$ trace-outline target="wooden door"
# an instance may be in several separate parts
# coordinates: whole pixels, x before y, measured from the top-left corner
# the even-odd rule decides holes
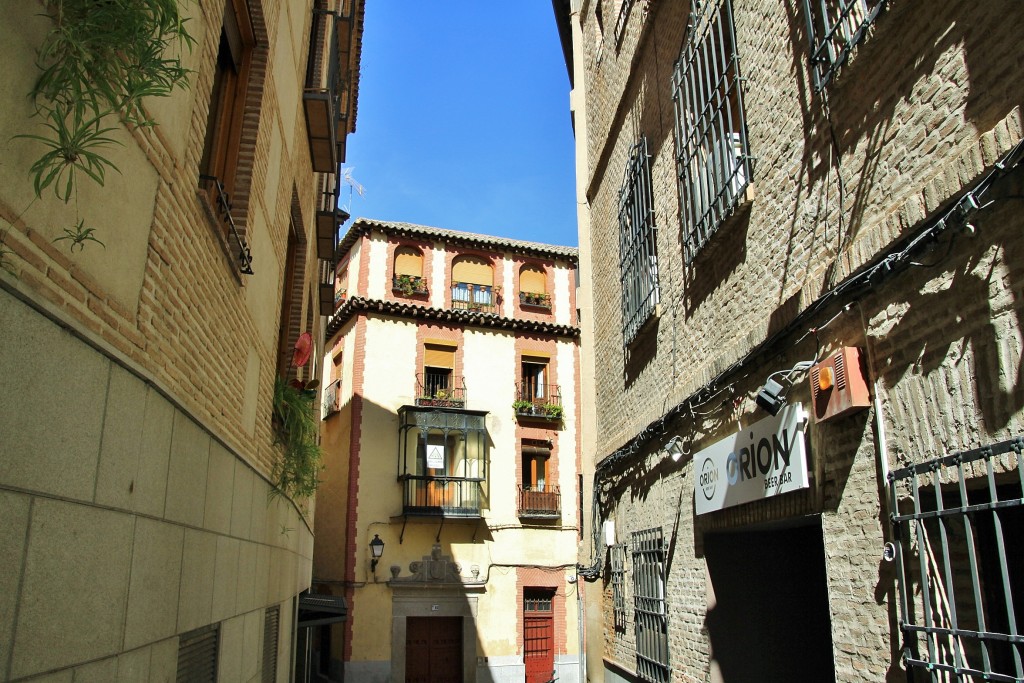
[[[408,617],[406,621],[406,683],[462,683],[462,617]]]
[[[526,673],[526,683],[546,683],[554,678],[554,630],[552,606],[553,590],[531,590],[527,589],[524,593],[524,657]]]

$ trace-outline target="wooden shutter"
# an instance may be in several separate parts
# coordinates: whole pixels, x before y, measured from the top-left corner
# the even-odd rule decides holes
[[[422,276],[423,270],[422,256],[417,250],[407,247],[396,250],[394,271],[396,276],[399,275]]]
[[[456,347],[437,344],[426,343],[424,349],[424,367],[431,367],[455,369],[455,357]]]
[[[460,258],[454,262],[452,269],[452,279],[455,282],[468,283],[490,286],[493,284],[493,271],[490,263],[482,258],[466,256]]]
[[[546,276],[543,270],[535,266],[524,266],[520,272],[520,291],[532,293],[546,293]]]

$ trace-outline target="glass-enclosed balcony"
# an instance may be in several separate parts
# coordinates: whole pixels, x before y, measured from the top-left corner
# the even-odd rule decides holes
[[[479,517],[486,498],[488,440],[485,423],[486,412],[411,406],[403,406],[399,411],[399,431],[398,480],[403,485],[403,513],[409,515],[452,517]]]

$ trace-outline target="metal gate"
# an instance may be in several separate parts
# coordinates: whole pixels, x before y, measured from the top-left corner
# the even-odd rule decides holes
[[[904,661],[911,681],[1019,681],[1024,679],[1024,643],[1018,619],[1024,610],[1024,457],[1024,438],[1015,439],[943,457],[891,472],[889,476],[889,501],[894,530]]]

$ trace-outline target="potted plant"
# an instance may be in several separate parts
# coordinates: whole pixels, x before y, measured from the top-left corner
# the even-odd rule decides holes
[[[532,410],[533,405],[530,401],[524,400],[516,400],[513,404],[514,409],[517,414],[529,414]]]
[[[544,404],[542,407],[544,413],[548,418],[555,419],[561,419],[563,415],[563,406],[556,404]]]

